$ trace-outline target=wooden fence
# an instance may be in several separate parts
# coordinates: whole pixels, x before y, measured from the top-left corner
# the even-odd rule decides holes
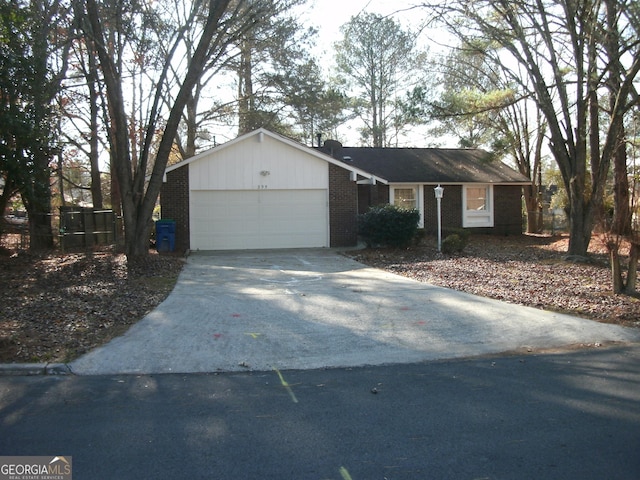
[[[116,243],[116,216],[112,210],[101,210],[83,207],[72,207],[66,206],[60,207],[59,230],[59,236],[60,246],[62,250],[81,248],[90,248],[94,246],[111,245]]]

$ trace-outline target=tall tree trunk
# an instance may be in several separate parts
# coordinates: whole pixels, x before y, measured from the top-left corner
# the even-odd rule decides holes
[[[612,224],[612,232],[621,235],[630,235],[632,227],[632,214],[631,207],[627,165],[627,155],[624,131],[623,130],[614,154],[614,216]]]
[[[22,197],[29,216],[30,250],[41,250],[53,248],[53,232],[51,222],[51,172],[49,166],[49,156],[47,152],[37,152],[34,156],[34,161],[35,167],[26,190],[27,195],[23,192]]]
[[[624,284],[622,276],[622,272],[620,259],[619,252],[619,245],[618,243],[607,245],[610,253],[610,260],[612,280],[612,288],[614,294],[618,294],[622,292]]]
[[[186,106],[186,117],[187,115],[186,126],[187,131],[186,138],[186,145],[184,146],[183,159],[189,158],[194,156],[196,152],[197,126],[197,100],[194,95],[191,95]]]
[[[624,291],[627,295],[632,295],[636,293],[637,275],[637,270],[638,262],[640,254],[640,243],[632,240],[630,248],[628,270],[627,275],[627,279]]]
[[[542,209],[540,204],[538,187],[536,186],[526,185],[523,190],[525,206],[527,210],[527,227],[526,229],[527,233],[539,233],[542,229]]]
[[[8,205],[9,201],[18,191],[18,190],[13,180],[8,173],[4,178],[4,186],[1,194],[0,195],[0,239],[2,238],[4,225],[3,216],[4,218],[4,213]]]
[[[576,168],[577,173],[572,176],[570,180],[568,189],[569,197],[569,227],[570,231],[569,240],[568,254],[576,256],[586,256],[591,238],[593,225],[593,212],[589,205],[586,204],[584,199],[585,189],[584,175],[585,175],[584,167],[577,162]]]
[[[52,159],[53,141],[51,104],[57,93],[57,84],[50,79],[51,73],[49,66],[49,43],[51,31],[54,27],[48,23],[55,11],[55,7],[42,2],[33,2],[32,7],[37,23],[34,31],[33,46],[36,82],[42,82],[34,87],[34,117],[38,123],[37,142],[37,150],[32,152],[33,169],[21,194],[29,216],[30,250],[48,249],[53,247],[53,232],[51,224],[51,174],[50,163]]]
[[[59,151],[57,157],[57,165],[58,185],[60,200],[62,206],[66,205],[65,191],[64,182],[65,181],[64,176],[64,165],[62,151]]]
[[[49,167],[50,158],[47,152],[37,152],[34,156],[34,168],[25,190],[22,191],[22,197],[29,216],[30,250],[40,250],[53,248],[54,243],[53,238],[53,232],[51,222],[51,171]]]
[[[632,214],[630,206],[630,197],[627,166],[626,135],[624,122],[615,120],[616,103],[620,101],[620,96],[623,76],[620,61],[620,43],[618,23],[619,8],[622,8],[618,0],[605,0],[607,33],[602,40],[609,60],[608,66],[609,78],[606,84],[609,90],[609,101],[610,115],[615,118],[612,122],[613,139],[612,153],[615,179],[614,186],[614,216],[611,227],[613,232],[620,235],[629,235],[631,231],[631,224]]]
[[[97,83],[97,67],[95,57],[92,50],[88,55],[89,71],[87,76],[89,93],[90,117],[90,136],[89,141],[90,147],[89,154],[91,181],[91,186],[92,202],[95,209],[103,209],[103,200],[100,169],[99,162],[99,150],[98,121],[99,115]]]
[[[238,134],[241,135],[248,133],[256,128],[255,121],[256,112],[255,111],[255,101],[253,89],[252,52],[252,46],[250,40],[244,39],[241,48],[238,81],[239,123]]]
[[[87,32],[94,40],[103,73],[108,109],[110,142],[112,147],[112,161],[120,190],[125,231],[125,252],[129,262],[148,255],[153,211],[161,188],[164,174],[184,109],[212,53],[212,42],[217,34],[217,41],[222,42],[221,19],[232,0],[209,0],[200,36],[166,120],[150,175],[146,167],[151,164],[150,145],[158,130],[159,105],[165,87],[170,64],[179,48],[179,37],[170,48],[164,59],[162,71],[158,76],[153,104],[150,110],[142,143],[143,147],[134,167],[129,142],[129,128],[123,100],[122,78],[117,55],[110,51],[103,27],[103,21],[97,0],[86,0]],[[247,23],[252,23],[256,19],[249,15],[244,17]]]
[[[150,234],[153,226],[152,215],[162,184],[164,174],[168,160],[173,148],[175,138],[184,109],[192,93],[194,87],[201,77],[209,54],[211,42],[220,27],[220,20],[227,9],[231,0],[210,0],[205,25],[184,77],[182,84],[176,96],[164,128],[146,190],[144,188],[145,184],[146,172],[144,168],[140,170],[132,186],[135,190],[131,196],[127,197],[127,192],[123,192],[123,206],[125,223],[126,243],[126,253],[129,261],[148,255]],[[148,135],[155,134],[155,128],[148,127],[146,140],[149,141]],[[120,186],[124,188],[121,181]]]
[[[122,218],[122,203],[119,185],[117,175],[113,166],[114,162],[112,156],[109,164],[110,174],[110,197],[111,209],[113,210],[115,218],[116,243],[119,249],[124,245],[124,234]]]
[[[523,189],[525,205],[527,209],[527,233],[541,233],[544,226],[543,207],[541,198],[542,184],[542,146],[544,135],[538,126],[536,137],[533,164],[533,168],[531,168],[531,154],[524,154],[530,150],[526,149],[522,153],[518,161],[519,170],[531,179],[532,184]],[[529,133],[525,131],[525,135],[527,135],[526,142],[530,142],[528,138]]]

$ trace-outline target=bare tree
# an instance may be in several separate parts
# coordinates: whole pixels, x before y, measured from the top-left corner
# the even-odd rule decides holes
[[[215,95],[218,90],[216,83],[223,81],[224,73],[235,60],[239,54],[232,46],[245,31],[251,28],[254,22],[246,24],[244,20],[253,18],[250,7],[246,7],[246,1],[244,6],[248,9],[246,18],[239,12],[235,13],[239,23],[238,28],[228,29],[227,36],[218,49],[213,52],[204,69],[201,77],[197,80],[188,97],[175,139],[176,154],[171,161],[185,159],[195,155],[200,143],[211,140],[209,129],[211,122],[225,119],[233,115],[235,101],[227,99],[222,100]],[[180,82],[184,67],[183,61],[169,64],[170,70],[167,79],[168,87],[162,100],[164,106],[169,110],[174,103],[177,89],[170,87]],[[198,43],[198,37],[201,32],[201,28],[189,28],[184,31],[182,46],[184,50],[184,61],[189,62],[195,53]],[[182,25],[193,20],[198,25],[207,19],[201,15],[191,20],[189,10],[183,0],[172,0],[169,5],[173,4],[175,23]],[[171,44],[162,43],[157,46],[165,57],[170,55]],[[162,31],[165,25],[157,25],[157,36],[161,37],[166,34]]]
[[[62,128],[61,132],[66,146],[64,155],[77,164],[83,164],[87,161],[90,174],[90,188],[93,207],[99,209],[104,208],[102,177],[100,166],[100,156],[109,150],[105,146],[106,139],[101,133],[101,126],[105,111],[101,78],[93,46],[86,38],[76,38],[72,45],[69,62],[69,72],[59,99]],[[63,180],[61,180],[61,194]],[[64,166],[60,165],[59,170]]]
[[[598,0],[536,0],[532,2],[517,0],[478,1],[470,2],[462,0],[429,7],[443,24],[463,42],[492,41],[500,48],[487,49],[483,54],[501,57],[494,59],[505,65],[516,64],[527,75],[524,80],[518,69],[512,70],[512,80],[526,90],[544,115],[550,141],[549,147],[559,167],[569,199],[570,221],[569,254],[586,256],[597,212],[602,209],[603,195],[612,158],[619,142],[619,124],[634,103],[633,84],[640,68],[639,43],[627,32],[614,59],[603,47],[603,40],[610,25],[603,21],[606,11]],[[600,124],[605,133],[603,137],[596,121],[599,111],[598,96],[613,62],[620,67],[619,85],[606,125]],[[611,1],[618,21],[614,26],[621,32],[627,30],[631,20],[621,21],[638,13],[632,2],[615,2]]]
[[[230,38],[234,38],[260,20],[260,8],[246,10],[244,1],[219,0],[199,1],[184,4],[188,9],[186,16],[177,24],[171,16],[173,10],[165,2],[144,3],[98,2],[94,0],[84,0],[84,32],[94,42],[104,80],[108,109],[109,132],[112,158],[121,193],[125,234],[125,252],[130,261],[148,255],[152,213],[161,187],[164,171],[174,146],[174,142],[183,112],[195,87],[207,69],[217,62],[230,43]],[[139,125],[133,125],[127,112],[127,96],[146,91],[152,92],[146,109],[138,109]],[[137,92],[128,90],[126,66],[128,62],[139,62],[146,61],[142,77],[146,81]],[[195,47],[191,56],[185,60],[182,48],[186,31],[196,28],[200,33],[194,36]],[[167,97],[168,88],[175,92],[173,104],[164,111],[162,98]],[[140,144],[132,143],[132,125],[140,135]],[[160,50],[155,47],[161,42],[170,47]],[[165,32],[161,39],[155,34],[159,31]],[[170,77],[172,72],[180,72],[179,76]],[[175,67],[186,60],[184,68]]]
[[[530,178],[533,183],[524,187],[524,200],[527,211],[527,232],[539,232],[542,227],[542,211],[540,199],[542,159],[542,146],[545,138],[546,124],[540,112],[519,85],[510,80],[509,69],[501,63],[495,63],[497,57],[484,54],[491,46],[491,42],[481,42],[475,41],[451,47],[453,51],[442,60],[437,58],[430,62],[430,69],[440,71],[437,83],[440,87],[439,98],[431,99],[420,89],[414,90],[403,105],[417,123],[438,122],[431,132],[436,135],[454,135],[462,148],[483,148],[489,150],[494,158],[510,157],[520,172]]]

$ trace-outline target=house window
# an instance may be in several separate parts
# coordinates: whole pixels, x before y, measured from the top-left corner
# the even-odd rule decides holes
[[[488,189],[485,187],[467,187],[466,206],[466,210],[477,211],[486,211],[488,208]]]
[[[415,209],[417,206],[416,199],[416,188],[394,188],[394,205],[406,209]]]
[[[424,227],[424,207],[423,203],[424,185],[402,185],[400,186],[391,186],[389,203],[405,209],[417,209],[420,214],[420,218],[418,224],[419,229]]]
[[[463,227],[467,228],[480,227],[494,227],[493,198],[493,189],[492,185],[475,185],[467,185],[463,186],[463,204],[464,208],[463,215]]]

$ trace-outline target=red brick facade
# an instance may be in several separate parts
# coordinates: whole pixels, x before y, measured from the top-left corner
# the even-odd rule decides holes
[[[520,235],[523,231],[522,187],[516,184],[515,186],[494,186],[494,228],[490,229],[488,233],[500,235]]]
[[[522,231],[522,216],[521,205],[522,187],[518,185],[512,186],[494,185],[494,227],[478,228],[473,228],[473,233],[480,233],[504,235],[520,235]],[[462,185],[445,185],[444,196],[441,204],[442,226],[443,230],[462,228]],[[360,185],[358,189],[359,213],[365,213],[369,207],[389,202],[389,186],[381,184],[373,185]],[[437,205],[432,186],[424,185],[424,231],[431,235],[437,231]]]
[[[493,189],[494,211],[494,227],[472,228],[473,233],[505,235],[522,235],[522,185],[509,186],[495,185]],[[463,212],[462,197],[462,185],[447,185],[444,190],[444,195],[441,203],[442,223],[443,230],[454,228],[462,228],[462,216]],[[437,206],[435,196],[431,188],[425,185],[424,198],[424,228],[427,233],[435,233],[437,229]]]
[[[444,187],[444,194],[441,203],[442,230],[462,228],[462,185],[448,185]],[[424,231],[430,234],[437,232],[437,205],[434,192],[432,186],[424,186]]]
[[[335,247],[354,246],[357,242],[357,229],[358,197],[357,184],[350,179],[350,172],[333,164],[329,164],[329,208],[330,230],[330,246]]]
[[[171,219],[176,221],[175,252],[186,252],[190,247],[189,203],[189,164],[166,173],[167,180],[162,186],[160,195],[161,215],[163,219]]]
[[[370,207],[389,203],[389,189],[388,185],[381,184],[371,185],[366,184],[358,186],[358,213],[363,214],[367,212]]]

